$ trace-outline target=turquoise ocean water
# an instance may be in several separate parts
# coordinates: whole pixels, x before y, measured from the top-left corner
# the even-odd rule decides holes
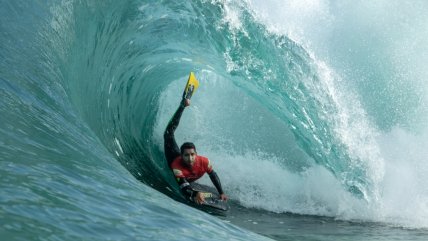
[[[425,65],[428,61],[428,3],[422,0],[408,1],[366,1],[288,0],[206,1],[81,0],[13,1],[0,0],[0,240],[340,240],[428,240],[428,71]],[[177,135],[177,142],[194,141],[200,154],[210,157],[230,199],[231,210],[223,215],[212,215],[179,203],[179,191],[163,157],[162,132],[179,103],[184,84],[190,71],[194,71],[201,85],[184,114]],[[202,178],[201,183],[210,184],[209,178]]]

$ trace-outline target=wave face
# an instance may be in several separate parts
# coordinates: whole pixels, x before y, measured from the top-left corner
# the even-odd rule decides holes
[[[201,85],[184,114],[176,136],[178,142],[194,141],[200,154],[210,157],[226,191],[234,203],[248,212],[255,209],[267,212],[305,214],[368,222],[382,222],[413,228],[428,228],[427,187],[428,106],[427,71],[421,66],[428,61],[427,51],[426,3],[418,0],[414,6],[396,1],[337,3],[333,1],[268,1],[260,5],[257,1],[87,1],[52,1],[30,3],[18,0],[12,2],[2,1],[0,48],[1,136],[0,142],[1,218],[8,221],[1,231],[3,237],[13,237],[18,234],[26,238],[48,237],[52,239],[88,238],[104,240],[111,237],[159,240],[181,240],[225,237],[240,240],[256,240],[265,238],[174,201],[178,196],[178,189],[163,156],[162,133],[168,121],[178,106],[184,84],[190,71],[194,71]]]

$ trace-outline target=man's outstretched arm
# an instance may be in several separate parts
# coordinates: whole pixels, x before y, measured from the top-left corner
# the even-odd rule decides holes
[[[222,200],[227,200],[227,196],[224,193],[221,185],[220,180],[217,174],[213,169],[210,173],[208,173],[211,180],[214,185],[219,193]]]

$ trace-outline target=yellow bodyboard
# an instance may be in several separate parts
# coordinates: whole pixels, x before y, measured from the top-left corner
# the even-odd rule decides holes
[[[191,98],[193,94],[199,86],[199,82],[196,78],[193,72],[190,72],[190,74],[186,85],[183,94],[183,98],[188,99],[190,99]]]

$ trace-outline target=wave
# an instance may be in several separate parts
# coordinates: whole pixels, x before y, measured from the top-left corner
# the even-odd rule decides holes
[[[184,115],[177,133],[178,142],[194,141],[199,152],[211,158],[231,199],[250,213],[253,208],[273,212],[330,216],[339,219],[388,222],[411,227],[426,227],[427,210],[424,206],[427,195],[423,175],[426,168],[426,98],[425,72],[411,64],[423,60],[424,56],[410,54],[407,45],[422,51],[425,33],[416,25],[405,34],[418,33],[414,42],[407,38],[389,42],[369,42],[375,37],[381,39],[396,38],[395,32],[387,28],[391,22],[407,26],[401,19],[416,13],[415,23],[422,23],[425,17],[418,8],[404,4],[406,11],[387,17],[384,4],[361,3],[356,9],[344,4],[320,1],[316,4],[287,2],[283,8],[274,0],[262,6],[255,1],[197,1],[180,3],[172,1],[126,1],[121,3],[100,1],[52,1],[44,4],[18,2],[2,4],[2,23],[1,48],[1,120],[4,125],[1,130],[2,178],[4,194],[14,186],[24,186],[8,199],[1,200],[10,208],[2,210],[17,223],[20,216],[35,222],[49,216],[42,211],[30,214],[23,210],[41,199],[53,200],[51,205],[69,213],[79,202],[87,207],[73,215],[101,217],[104,211],[92,205],[100,202],[92,193],[119,193],[119,198],[108,196],[109,208],[136,210],[139,200],[143,205],[139,212],[148,212],[148,220],[159,226],[159,219],[168,220],[172,227],[182,227],[173,216],[189,209],[163,196],[160,192],[176,198],[179,192],[163,157],[162,134],[167,122],[178,105],[184,83],[190,71],[195,71],[201,85]],[[261,238],[199,213],[196,221],[185,214],[193,232],[201,220],[215,220],[213,226],[208,225],[213,235],[225,230],[240,239]],[[364,13],[368,8],[373,15],[366,16],[383,20],[367,32],[366,21],[352,17]],[[41,181],[31,179],[27,184],[20,178],[24,175],[39,177]],[[30,200],[23,208],[18,205],[23,194]],[[401,43],[406,44],[390,55],[388,49]],[[115,223],[117,211],[109,213],[108,222]],[[71,221],[62,230],[68,234],[75,223]],[[358,30],[350,36],[350,26]],[[176,211],[168,211],[168,205],[173,205]],[[153,206],[161,215],[149,211]],[[413,208],[405,209],[410,201]],[[180,233],[186,237],[185,227]],[[418,197],[408,201],[408,196]],[[53,209],[41,209],[48,213]],[[134,218],[132,222],[142,224]]]

